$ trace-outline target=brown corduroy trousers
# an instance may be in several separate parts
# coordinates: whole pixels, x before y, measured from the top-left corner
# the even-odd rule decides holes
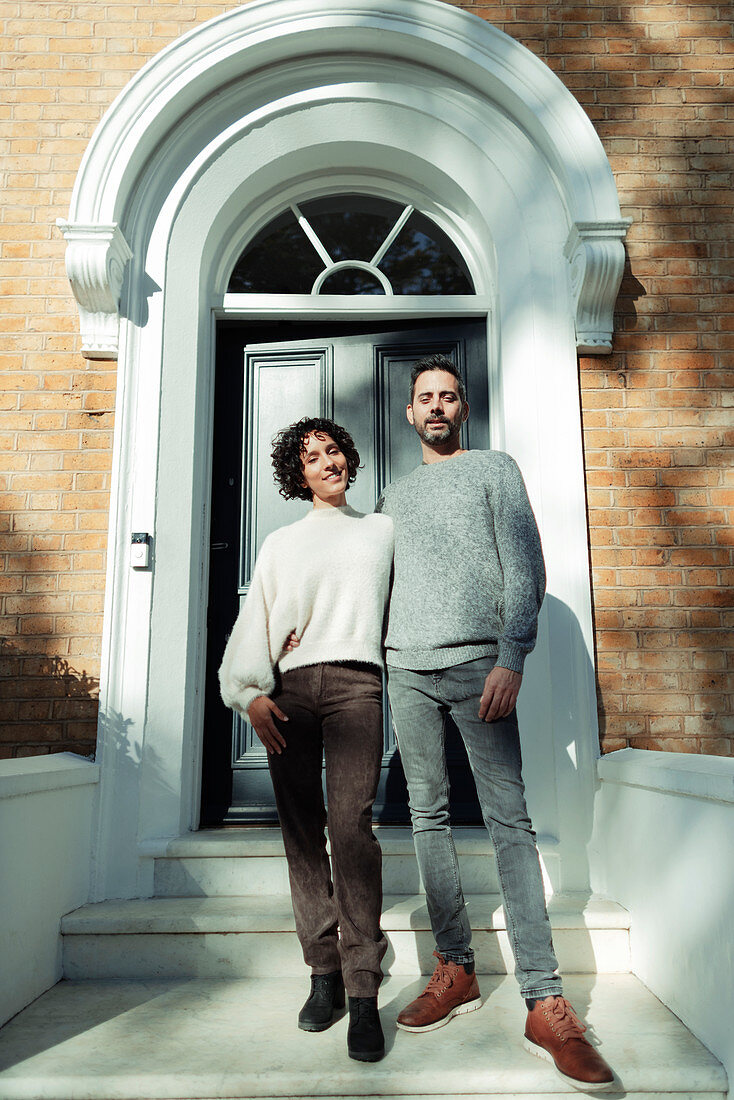
[[[269,763],[286,852],[296,926],[305,961],[316,975],[342,969],[347,995],[355,997],[375,996],[382,978],[381,964],[387,945],[379,924],[382,901],[381,850],[372,830],[372,807],[379,780],[383,743],[381,675],[372,665],[324,663],[286,671],[272,697],[289,720],[277,723],[287,743],[281,754],[270,754]],[[322,789],[322,753],[325,758],[331,867],[326,849],[325,830],[327,818]]]

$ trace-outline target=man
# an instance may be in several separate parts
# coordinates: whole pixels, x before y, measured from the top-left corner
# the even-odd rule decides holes
[[[451,829],[443,730],[445,713],[451,715],[464,740],[486,826],[494,844],[508,932],[522,994],[529,1006],[524,1045],[553,1064],[566,1082],[583,1090],[607,1089],[614,1080],[612,1071],[583,1035],[584,1029],[563,996],[545,903],[535,835],[526,809],[515,704],[522,680],[523,663],[536,641],[537,618],[545,590],[545,570],[537,527],[517,464],[503,452],[462,450],[459,432],[469,413],[463,382],[454,363],[438,354],[418,362],[412,370],[407,418],[421,440],[423,465],[385,488],[376,508],[392,517],[395,527],[394,577],[386,641],[389,698],[409,794],[415,846],[436,945],[437,968],[423,993],[400,1013],[397,1026],[411,1032],[430,1031],[481,1005],[467,916]]]

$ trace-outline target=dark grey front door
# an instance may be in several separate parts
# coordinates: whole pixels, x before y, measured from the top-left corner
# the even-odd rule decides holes
[[[401,325],[308,325],[274,326],[221,327],[217,360],[207,692],[202,820],[206,824],[277,820],[264,749],[248,724],[222,707],[215,677],[226,639],[247,592],[257,553],[267,533],[304,515],[310,504],[283,501],[273,483],[270,461],[271,438],[279,428],[306,415],[330,416],[349,429],[364,465],[349,493],[349,503],[360,511],[371,511],[384,484],[410,471],[421,460],[418,439],[405,417],[411,366],[419,357],[439,351],[455,360],[465,376],[471,413],[463,446],[488,447],[486,321],[466,320],[457,322],[412,322]],[[382,776],[374,818],[385,823],[408,821],[405,786],[387,706]],[[480,821],[468,764],[457,734],[447,731],[447,753],[450,761],[453,813],[455,821]]]

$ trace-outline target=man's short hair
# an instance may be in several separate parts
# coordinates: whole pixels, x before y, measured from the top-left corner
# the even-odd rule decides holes
[[[425,357],[416,362],[411,370],[409,404],[413,403],[416,381],[421,374],[428,371],[439,370],[449,373],[457,380],[457,390],[462,403],[466,402],[466,390],[463,378],[456,364],[446,356],[440,353],[436,353]]]

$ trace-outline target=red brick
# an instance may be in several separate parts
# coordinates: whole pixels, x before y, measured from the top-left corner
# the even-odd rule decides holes
[[[732,229],[728,177],[734,121],[725,95],[733,59],[730,12],[708,3],[611,5],[475,4],[451,0],[497,25],[545,60],[579,99],[605,144],[626,212],[633,215],[612,357],[581,357],[580,375],[601,708],[615,711],[601,721],[603,750],[630,744],[680,751],[730,752],[734,729],[712,729],[697,710],[706,693],[689,691],[687,712],[625,711],[632,686],[611,686],[600,673],[634,669],[653,675],[694,668],[702,672],[724,669],[733,652],[721,605],[693,602],[729,588],[732,489],[721,476],[731,457],[731,395],[734,390],[734,323],[730,279]],[[64,273],[63,242],[52,224],[57,211],[64,216],[81,156],[103,111],[149,55],[203,20],[232,8],[224,0],[203,5],[170,0],[147,6],[32,3],[11,4],[3,34],[13,37],[5,112],[7,139],[0,152],[6,185],[0,276],[19,292],[5,299],[0,344],[7,370],[3,406],[15,426],[0,428],[13,513],[0,528],[11,533],[0,554],[7,597],[72,599],[72,615],[56,614],[55,623],[88,620],[88,634],[21,635],[26,650],[60,658],[82,652],[84,666],[97,660],[100,598],[103,591],[116,364],[84,362],[79,355],[78,316]],[[16,754],[74,746],[92,751],[94,722],[60,717],[48,736],[29,719],[22,744],[0,748]],[[34,415],[36,448],[16,450],[16,432],[27,431]],[[12,612],[13,628],[23,627],[19,612]],[[682,615],[691,629],[677,629]]]

